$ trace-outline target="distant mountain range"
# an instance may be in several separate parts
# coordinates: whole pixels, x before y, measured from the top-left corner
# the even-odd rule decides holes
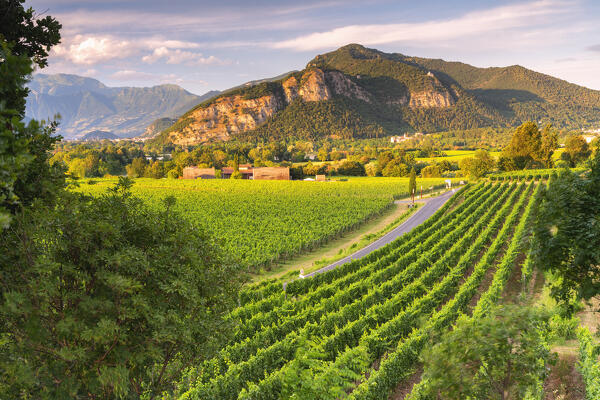
[[[544,124],[550,123],[559,128],[580,129],[600,127],[600,91],[593,90],[518,66],[490,68],[479,68],[463,63],[406,56],[398,53],[386,53],[356,44],[351,44],[329,53],[316,56],[303,70],[284,74],[276,78],[252,82],[226,91],[190,109],[155,139],[156,143],[171,143],[189,145],[235,139],[247,141],[293,140],[298,139],[379,137],[417,131],[425,132],[493,126],[513,126],[529,120]]]
[[[27,99],[26,118],[51,120],[58,113],[61,117],[58,133],[67,138],[80,138],[90,132],[101,131],[114,134],[119,137],[132,137],[144,134],[149,125],[158,119],[165,118],[175,119],[192,107],[220,93],[214,90],[201,96],[193,95],[177,85],[169,84],[150,87],[108,87],[97,80],[75,75],[61,74],[49,75],[36,73],[28,85],[30,93]]]
[[[79,139],[86,141],[97,141],[107,139],[112,140],[119,139],[119,136],[118,136],[111,132],[97,130],[85,134]]]

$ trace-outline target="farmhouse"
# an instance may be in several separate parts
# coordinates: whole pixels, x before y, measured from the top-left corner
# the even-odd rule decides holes
[[[254,172],[253,177],[254,180],[290,180],[290,171],[288,167],[262,167],[258,168],[254,168]]]
[[[253,175],[253,168],[251,164],[240,164],[238,168],[239,168],[239,171],[242,175],[242,179],[252,179]],[[233,173],[235,168],[231,167],[224,167],[221,171],[221,175],[223,179],[229,179]]]
[[[215,172],[215,168],[200,168],[191,166],[193,167],[185,167],[183,170],[183,179],[198,179],[196,178],[205,179],[215,179],[216,175]]]

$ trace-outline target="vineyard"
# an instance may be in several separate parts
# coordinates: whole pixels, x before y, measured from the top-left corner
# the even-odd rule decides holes
[[[228,316],[237,323],[233,338],[215,357],[188,371],[173,395],[164,398],[201,399],[250,399],[317,398],[385,399],[398,384],[414,373],[420,352],[433,334],[445,331],[463,312],[475,318],[483,315],[500,299],[517,257],[527,242],[528,226],[542,187],[533,183],[505,183],[501,184],[481,184],[463,189],[442,207],[435,215],[406,235],[365,257],[310,279],[296,280],[288,284],[285,293],[279,282],[267,282],[247,288],[240,296],[240,306]],[[424,391],[423,384],[416,390]]]
[[[207,229],[233,259],[251,267],[257,267],[288,258],[304,250],[312,249],[382,213],[390,207],[394,199],[408,196],[408,178],[357,178],[342,182],[263,181],[231,180],[171,180],[137,179],[132,189],[133,194],[140,197],[153,206],[163,207],[163,199],[170,195],[176,198],[175,208],[192,221]],[[98,196],[117,182],[113,179],[103,179],[81,184],[78,190]],[[445,186],[442,178],[419,179],[424,190],[430,187],[438,188]]]

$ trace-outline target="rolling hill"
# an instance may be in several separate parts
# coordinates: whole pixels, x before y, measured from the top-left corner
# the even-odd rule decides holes
[[[332,52],[317,56],[301,71],[291,72],[270,80],[259,81],[226,91],[192,108],[156,138],[156,142],[188,145],[234,139],[253,141],[313,139],[326,137],[339,138],[354,138],[377,137],[415,131],[432,132],[450,129],[466,129],[490,126],[512,126],[531,119],[542,124],[550,123],[559,128],[586,128],[600,125],[600,91],[592,90],[518,66],[481,68],[462,63],[392,54],[351,44]]]
[[[109,131],[121,137],[132,137],[142,134],[153,121],[159,118],[176,118],[195,105],[217,94],[219,92],[210,92],[202,96],[193,95],[176,85],[168,84],[145,88],[129,87],[108,87],[97,80],[76,75],[60,74],[51,75],[35,74],[28,85],[30,93],[27,99],[26,117],[40,120],[53,118],[57,114],[61,114],[61,122],[57,132],[67,138],[77,138],[94,131]]]

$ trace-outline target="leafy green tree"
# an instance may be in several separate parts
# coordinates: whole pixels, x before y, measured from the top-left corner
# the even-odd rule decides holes
[[[580,135],[571,135],[566,139],[564,151],[561,155],[561,159],[567,162],[570,167],[574,167],[589,157],[591,153],[589,146],[585,139]]]
[[[317,156],[318,160],[323,162],[328,160],[329,154],[326,148],[321,148],[318,153]]]
[[[165,174],[164,172],[164,168],[162,163],[158,161],[154,161],[152,164],[148,165],[148,166],[145,170],[145,175],[143,176],[147,177],[157,179],[163,178]]]
[[[15,184],[22,170],[33,160],[27,149],[27,129],[21,120],[18,110],[14,109],[15,105],[5,101],[13,94],[22,90],[26,81],[25,77],[31,72],[30,62],[25,58],[12,55],[6,44],[0,42],[0,229],[8,227],[11,211],[19,202],[19,198],[15,191]]]
[[[230,177],[230,179],[242,179],[243,177],[242,173],[238,170],[239,171],[233,171],[233,172]]]
[[[0,0],[0,39],[12,44],[12,54],[19,56],[23,56],[31,60],[42,68],[47,66],[47,57],[51,47],[60,42],[60,34],[61,24],[52,17],[37,18],[37,16],[32,8],[24,9],[23,4],[25,0]]]
[[[234,172],[239,172],[239,154],[236,153],[233,160],[233,168]]]
[[[145,176],[145,174],[147,163],[145,158],[141,157],[136,157],[138,158],[133,159],[132,163],[126,167],[127,175],[134,178],[141,177]]]
[[[553,130],[551,125],[546,125],[541,133],[541,140],[540,149],[538,153],[538,158],[545,168],[553,168],[553,162],[552,157],[555,150],[559,147],[558,140],[558,133],[554,130]]]
[[[501,165],[505,167],[513,167],[517,169],[531,168],[537,165],[548,165],[551,161],[551,157],[554,150],[558,145],[556,134],[551,129],[549,126],[545,128],[543,134],[535,123],[530,121],[523,124],[516,129],[509,144],[503,151],[502,157],[510,159],[512,162],[503,162]]]
[[[343,159],[345,154],[339,151],[333,151],[330,153],[330,157],[332,161],[338,161]]]
[[[388,162],[387,161],[385,168],[381,171],[381,175],[385,177],[398,177],[405,176],[409,174],[409,170],[408,166],[397,159],[394,159]]]
[[[543,196],[534,227],[534,259],[536,265],[555,274],[558,278],[551,291],[553,297],[573,311],[572,302],[573,298],[589,299],[600,293],[600,272],[597,267],[600,263],[600,252],[597,247],[600,242],[600,225],[598,221],[600,214],[600,151],[596,153],[591,165],[591,170],[585,177],[581,177],[566,169],[560,171],[557,177],[550,182]]]
[[[414,198],[416,191],[417,186],[416,185],[416,172],[414,168],[414,166],[411,170],[409,180],[409,185],[408,189],[412,199],[413,205],[414,203]]]
[[[474,157],[469,157],[462,159],[459,163],[460,168],[464,175],[474,179],[478,179],[494,169],[495,165],[495,161],[490,155],[487,151],[480,149],[475,152]]]
[[[68,165],[68,173],[77,178],[82,178],[86,177],[86,165],[84,160],[80,158],[75,158],[69,162]]]
[[[378,169],[377,162],[370,162],[365,165],[365,172],[367,176],[369,176],[373,177],[377,175]]]
[[[345,161],[337,168],[337,172],[339,175],[352,176],[365,176],[365,170],[364,166],[360,163],[356,161]]]
[[[439,342],[424,352],[424,373],[423,378],[427,380],[430,392],[439,399],[448,400],[475,399],[506,400],[523,398],[528,388],[535,384],[538,378],[547,376],[547,363],[553,362],[553,357],[545,343],[544,339],[548,316],[533,309],[521,306],[503,306],[495,309],[487,316],[475,319],[467,317],[460,318],[452,331],[445,334]]]
[[[421,173],[422,177],[426,178],[435,177],[441,177],[442,172],[441,171],[440,166],[436,164],[434,164],[426,167],[422,169]]]
[[[24,86],[28,75],[32,72],[31,62],[24,56],[16,56],[9,50],[9,45],[0,40],[0,227],[6,227],[10,220],[10,215],[15,213],[22,207],[30,204],[36,199],[42,198],[46,201],[52,201],[57,190],[64,186],[64,172],[59,165],[53,167],[48,163],[49,155],[49,150],[60,138],[52,135],[55,129],[56,123],[42,125],[35,121],[31,121],[26,126],[22,121],[27,90]]]
[[[210,355],[230,327],[221,317],[234,305],[240,281],[235,268],[223,263],[218,252],[204,232],[193,226],[173,210],[174,199],[166,200],[163,210],[153,211],[127,190],[131,182],[122,177],[117,186],[98,199],[64,191],[56,207],[31,207],[18,214],[0,244],[0,265],[13,267],[0,269],[0,387],[4,390],[0,397],[50,399],[80,398],[101,399],[153,397],[179,378],[182,369]]]

